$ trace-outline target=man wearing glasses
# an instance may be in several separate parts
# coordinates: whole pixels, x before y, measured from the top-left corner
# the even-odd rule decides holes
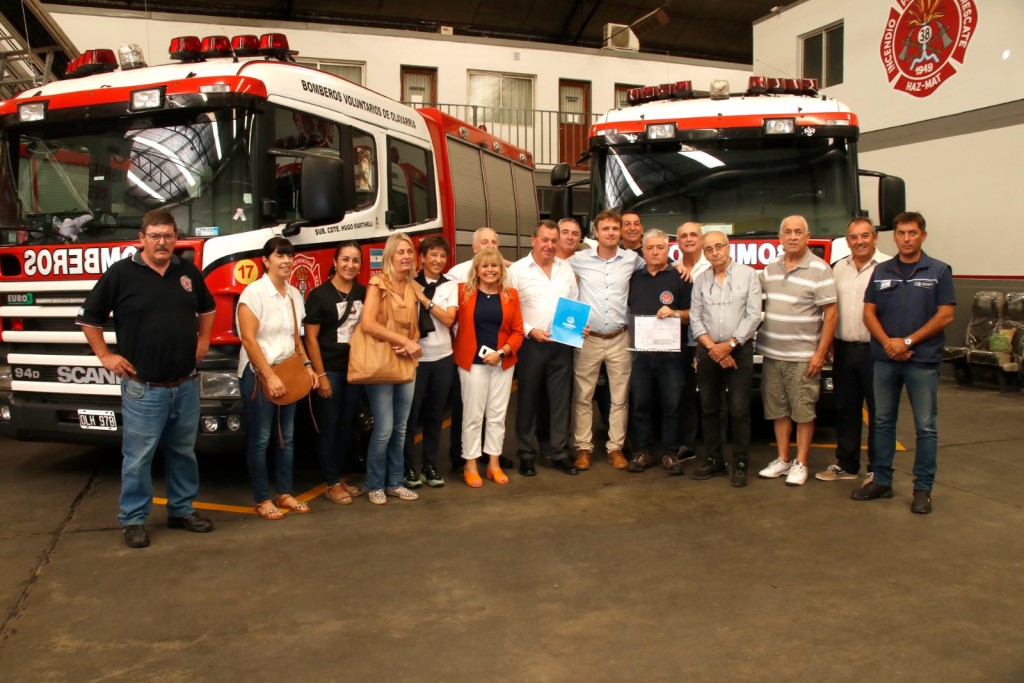
[[[727,235],[717,231],[712,231],[703,236],[703,251],[712,267],[698,275],[694,281],[690,314],[691,333],[697,343],[697,359],[696,378],[702,410],[702,423],[707,451],[706,461],[690,476],[697,481],[728,474],[722,448],[721,407],[723,388],[727,388],[728,412],[732,420],[734,465],[731,482],[734,487],[746,487],[751,428],[750,407],[753,377],[753,336],[760,323],[762,291],[756,270],[731,260]]]
[[[102,365],[121,378],[122,410],[122,483],[119,520],[127,546],[138,549],[150,545],[144,524],[152,506],[152,459],[159,445],[165,457],[168,527],[200,533],[213,531],[213,523],[195,513],[193,503],[199,488],[198,468],[194,449],[200,413],[198,383],[195,368],[209,350],[215,303],[197,267],[173,254],[178,232],[173,216],[165,210],[152,210],[143,216],[139,252],[110,266],[88,295],[76,321]],[[112,351],[104,340],[104,324],[113,312],[118,352]]]

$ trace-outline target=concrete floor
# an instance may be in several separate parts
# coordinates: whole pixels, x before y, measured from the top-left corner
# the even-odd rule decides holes
[[[420,501],[375,508],[362,498],[345,508],[314,498],[313,513],[271,523],[239,511],[212,511],[216,533],[199,535],[165,529],[163,506],[151,515],[151,548],[135,551],[124,547],[115,519],[119,483],[117,454],[78,447],[0,441],[0,563],[0,678],[5,681],[380,680],[435,681],[1024,681],[1024,522],[1021,451],[1024,397],[943,382],[940,401],[940,466],[932,516],[910,514],[912,452],[897,455],[896,498],[863,504],[848,499],[853,482],[810,482],[801,489],[754,478],[747,490],[732,489],[725,478],[700,483],[654,470],[638,475],[613,471],[601,457],[590,472],[571,478],[545,467],[530,481],[513,473],[511,486],[472,490],[458,482],[424,493]],[[247,478],[242,459],[204,460],[202,501],[248,506]],[[760,430],[751,464],[758,469],[773,457],[768,430]],[[307,458],[296,479],[301,489],[319,485],[317,467]],[[812,452],[812,472],[833,462],[827,447]],[[899,439],[913,449],[912,426],[906,405]],[[831,443],[832,430],[820,428],[815,443]]]

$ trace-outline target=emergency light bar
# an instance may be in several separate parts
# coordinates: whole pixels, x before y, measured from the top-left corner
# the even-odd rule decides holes
[[[124,71],[146,67],[144,56],[139,45],[135,44],[126,44],[119,47],[118,52],[118,58],[121,70]]]
[[[67,65],[65,75],[74,78],[113,71],[117,68],[118,62],[112,50],[106,49],[85,50]]]
[[[254,35],[238,35],[229,40],[227,36],[217,35],[204,37],[201,42],[197,36],[181,36],[172,39],[169,49],[170,58],[187,63],[204,61],[209,58],[228,57],[246,57],[260,55],[284,60],[299,53],[290,49],[286,35],[279,33],[262,34],[259,39]]]
[[[771,78],[760,76],[750,76],[746,95],[753,96],[772,94],[814,95],[818,93],[819,84],[817,79]],[[694,97],[691,81],[678,81],[680,82],[632,88],[627,92],[627,104],[631,106],[653,101],[671,99],[688,99]],[[731,95],[728,81],[717,79],[711,82],[708,96],[712,99],[728,99]]]

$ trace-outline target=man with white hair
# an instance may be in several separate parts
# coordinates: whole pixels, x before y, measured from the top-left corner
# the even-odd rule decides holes
[[[825,261],[811,253],[808,244],[810,232],[807,222],[802,216],[793,215],[783,219],[778,236],[784,252],[761,272],[762,288],[766,296],[764,321],[757,338],[757,346],[764,359],[762,370],[762,394],[765,418],[773,421],[778,457],[758,473],[761,478],[777,478],[785,474],[788,486],[802,486],[807,480],[807,463],[813,436],[817,401],[820,394],[820,374],[832,344],[838,318],[836,289],[831,269]],[[791,462],[789,448],[793,421],[796,425],[797,462]]]

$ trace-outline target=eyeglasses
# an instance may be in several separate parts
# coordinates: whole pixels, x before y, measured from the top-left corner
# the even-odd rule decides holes
[[[709,254],[720,251],[728,249],[728,244],[723,243],[721,244],[708,245],[702,249],[705,254]]]
[[[177,233],[144,233],[144,237],[154,244],[162,241],[168,242],[175,241],[177,237]]]

